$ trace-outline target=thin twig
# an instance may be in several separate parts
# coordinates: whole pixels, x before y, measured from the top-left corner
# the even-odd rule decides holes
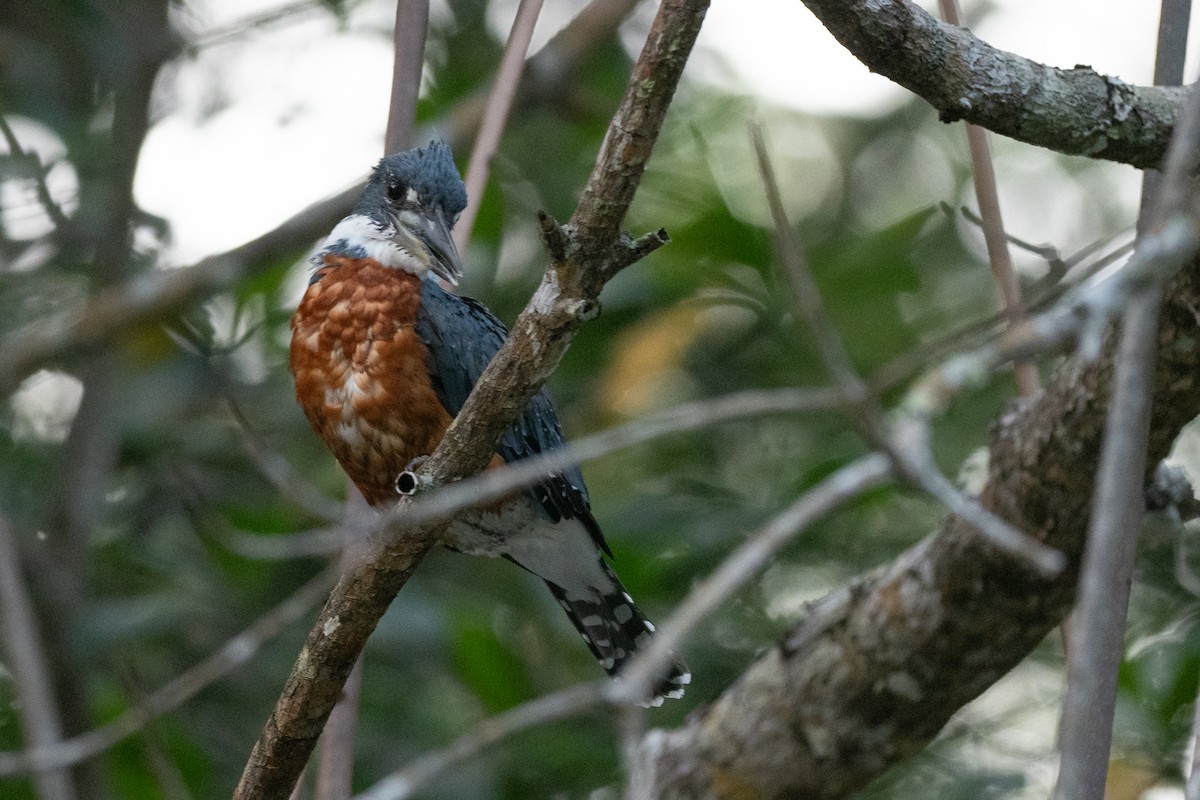
[[[578,328],[598,310],[597,297],[606,282],[645,251],[620,235],[620,224],[632,200],[707,9],[707,0],[664,0],[600,150],[595,167],[571,221],[571,261],[552,265],[502,347],[481,375],[463,407],[434,452],[419,470],[431,486],[441,485],[480,471],[494,456],[496,442],[546,380],[564,354]],[[239,800],[287,798],[310,753],[352,667],[389,604],[440,537],[448,521],[406,527],[400,536],[399,514],[387,514],[378,535],[336,584],[281,692],[275,708],[251,754],[234,796]]]
[[[1124,651],[1124,634],[1137,540],[1144,511],[1145,466],[1157,351],[1158,314],[1162,293],[1151,291],[1137,298],[1126,312],[1121,329],[1116,368],[1079,587],[1077,608],[1072,616],[1068,654],[1068,683],[1059,735],[1061,764],[1054,798],[1101,797],[1105,785],[1117,687],[1117,674]]]
[[[221,546],[245,559],[274,561],[304,559],[333,555],[341,550],[343,541],[343,530],[341,526],[330,526],[290,534],[268,536],[250,533],[226,527],[211,534]]]
[[[336,572],[327,570],[307,583],[205,659],[148,696],[143,703],[127,710],[108,723],[85,733],[63,740],[52,746],[42,746],[19,752],[0,752],[0,775],[15,775],[73,765],[98,755],[139,731],[150,721],[176,709],[209,685],[223,678],[250,660],[264,643],[310,612],[326,593]]]
[[[332,711],[321,737],[314,794],[314,800],[348,800],[351,794],[354,757],[354,745],[363,675],[363,660],[360,656],[345,684],[341,699]]]
[[[238,438],[243,450],[257,469],[282,495],[301,510],[324,522],[335,522],[341,519],[342,506],[324,493],[295,470],[287,459],[269,445],[266,441],[252,426],[228,387],[222,382],[222,395],[238,428]]]
[[[686,636],[769,563],[780,548],[815,521],[843,503],[886,482],[891,474],[888,458],[874,453],[847,465],[805,492],[801,498],[750,537],[749,541],[730,554],[710,577],[697,585],[653,638],[651,646],[631,660],[617,682],[596,682],[580,685],[527,703],[481,723],[444,750],[426,754],[380,782],[355,800],[404,800],[428,784],[434,777],[478,754],[485,748],[520,731],[582,713],[600,704],[635,705],[642,700],[657,675]]]
[[[446,517],[470,507],[487,504],[536,483],[549,474],[602,458],[618,451],[670,435],[687,432],[762,415],[834,411],[840,408],[840,396],[836,391],[827,389],[776,389],[741,392],[718,398],[684,404],[568,443],[562,447],[494,469],[490,469],[464,480],[439,487],[437,491],[420,496],[397,519],[404,524],[416,524]]]
[[[192,800],[179,769],[166,753],[160,743],[162,733],[155,721],[149,721],[144,727],[139,738],[151,774],[156,778],[159,791],[165,800]],[[127,694],[139,705],[145,702],[146,696],[140,674],[131,662],[119,661],[117,667],[121,682]]]
[[[400,152],[412,146],[417,100],[421,84],[429,9],[429,0],[397,0],[394,30],[394,52],[393,75],[384,150],[385,154]]]
[[[870,378],[870,386],[874,393],[881,394],[900,385],[922,370],[927,370],[929,364],[945,360],[952,355],[979,348],[987,341],[1000,335],[1006,320],[1004,313],[998,312],[961,325],[889,361]],[[1046,311],[1071,287],[1048,274],[1031,288],[1028,306],[1029,311]],[[1079,280],[1085,280],[1111,264],[1127,256],[1134,249],[1132,240],[1101,255],[1093,262],[1081,268]],[[1087,245],[1061,262],[1068,270],[1081,263],[1083,259],[1110,240],[1107,236]],[[964,216],[972,220],[971,215],[964,209]],[[1020,244],[1020,240],[1010,237],[1010,241]],[[1057,255],[1047,259],[1058,262]]]
[[[782,201],[761,126],[752,122],[750,129],[766,197],[772,214],[781,265],[793,297],[817,345],[823,364],[844,396],[846,403],[862,412],[860,422],[876,436],[879,431],[879,413],[877,405],[867,392],[867,387],[855,371],[848,351],[825,307],[812,271],[794,237]]]
[[[966,122],[966,134],[971,160],[977,201],[980,208],[984,238],[994,279],[1004,311],[1010,325],[1018,323],[1025,317],[1020,284],[1012,262],[1001,214],[995,171],[986,129]],[[1019,394],[1026,396],[1034,395],[1040,388],[1040,378],[1035,364],[1027,359],[1015,362],[1015,376]],[[962,25],[957,0],[938,0],[942,15],[951,25]]]
[[[543,0],[520,0],[499,69],[488,97],[486,108],[469,161],[466,180],[468,203],[453,231],[453,238],[458,250],[465,253],[482,200],[492,162],[509,115],[524,68],[526,56]]]
[[[7,143],[10,155],[16,160],[26,162],[34,179],[36,193],[40,203],[56,229],[62,230],[70,225],[70,220],[51,194],[46,180],[47,170],[36,153],[27,152],[22,147],[18,138],[4,116],[0,113],[0,131]]]
[[[800,312],[818,343],[822,362],[841,392],[848,412],[868,441],[889,455],[900,475],[923,489],[969,523],[985,538],[1004,551],[1022,558],[1044,575],[1053,576],[1065,567],[1066,561],[1062,554],[990,513],[974,500],[958,490],[938,470],[931,454],[926,416],[916,414],[902,418],[889,427],[878,403],[855,372],[846,347],[825,309],[811,271],[792,235],[783,207],[774,172],[760,128],[752,125],[752,135],[764,187],[774,220],[781,259]]]
[[[1079,581],[1078,604],[1072,618],[1066,689],[1059,732],[1060,766],[1054,797],[1058,800],[1103,796],[1108,771],[1119,667],[1124,654],[1125,627],[1138,536],[1145,511],[1146,464],[1158,349],[1158,326],[1164,276],[1155,276],[1133,298],[1122,321],[1091,515]],[[1200,94],[1194,90],[1181,123],[1172,138],[1162,184],[1147,174],[1143,189],[1143,231],[1156,230],[1189,201],[1181,188],[1191,181],[1200,140]],[[1155,82],[1177,84],[1182,80],[1191,0],[1162,0]]]
[[[191,55],[210,47],[228,43],[249,35],[262,32],[282,23],[295,21],[296,17],[306,14],[329,14],[331,10],[329,3],[322,0],[299,0],[289,4],[250,14],[227,24],[198,33],[183,47],[184,53]],[[348,10],[358,3],[358,0],[346,0],[338,5]]]
[[[647,648],[638,652],[618,676],[618,697],[622,702],[641,702],[687,634],[766,566],[784,545],[819,519],[842,504],[889,481],[893,474],[891,460],[883,454],[873,453],[862,457],[841,468],[808,490],[790,506],[771,520],[724,560],[714,573],[696,585],[672,615],[663,623]]]
[[[1185,800],[1200,800],[1200,701],[1194,706],[1187,769],[1187,778],[1185,786]],[[1200,697],[1200,686],[1196,692]]]
[[[424,754],[405,767],[384,778],[366,791],[356,796],[355,800],[407,800],[437,776],[474,757],[487,748],[519,732],[584,713],[604,701],[608,682],[594,682],[579,685],[527,702],[501,714],[484,720],[444,749]]]
[[[20,721],[27,752],[46,748],[55,749],[63,746],[62,727],[35,614],[21,571],[21,560],[14,532],[7,518],[0,517],[0,637],[7,655],[18,704]],[[70,774],[63,764],[39,765],[33,779],[39,800],[73,800],[77,794]]]

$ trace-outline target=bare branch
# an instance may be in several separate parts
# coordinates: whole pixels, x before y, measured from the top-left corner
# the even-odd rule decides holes
[[[4,116],[0,113],[0,131],[9,147],[9,153],[15,160],[23,161],[27,164],[34,182],[38,199],[57,230],[70,226],[70,220],[52,196],[46,181],[47,170],[36,153],[26,152],[22,147],[19,140]]]
[[[385,137],[384,155],[399,152],[412,147],[417,100],[421,84],[429,8],[429,0],[397,0],[394,30],[394,52],[393,79]]]
[[[838,333],[824,306],[816,281],[801,249],[795,241],[783,205],[761,126],[752,123],[751,130],[752,138],[768,204],[772,214],[777,245],[784,274],[794,299],[811,333],[815,338],[824,365],[843,394],[846,403],[861,410],[868,419],[862,421],[872,436],[883,438],[878,403],[867,394],[866,386],[856,372],[844,342]]]
[[[1083,66],[1068,70],[1057,69],[990,46],[964,29],[941,22],[908,0],[804,0],[805,5],[849,51],[870,68],[919,95],[937,109],[945,123],[963,119],[1014,139],[1066,153],[1118,161],[1141,167],[1156,167],[1166,151],[1168,140],[1182,110],[1183,92],[1177,88],[1133,86]]]
[[[579,685],[517,707],[501,715],[484,721],[444,750],[424,755],[402,770],[382,780],[356,800],[399,800],[412,796],[438,774],[480,753],[483,749],[522,730],[572,716],[604,703],[622,707],[635,706],[644,698],[649,686],[689,633],[765,567],[785,544],[838,506],[890,480],[890,462],[882,455],[869,455],[847,465],[805,492],[795,503],[749,537],[749,541],[730,554],[710,577],[697,585],[660,629],[651,646],[630,662],[617,683],[601,682]]]
[[[469,162],[466,180],[468,203],[453,231],[454,242],[460,252],[465,252],[482,199],[491,165],[508,118],[525,63],[525,58],[542,5],[543,0],[520,0],[497,75],[487,101],[486,109]]]
[[[967,122],[966,131],[974,178],[976,196],[980,209],[985,242],[994,278],[1004,311],[1010,324],[1018,323],[1025,315],[1021,294],[1021,287],[1011,259],[1001,214],[994,166],[986,129]],[[1020,361],[1015,363],[1015,375],[1019,394],[1027,396],[1036,393],[1040,388],[1040,378],[1035,364],[1030,361]],[[961,25],[958,0],[939,0],[942,15],[950,24]]]
[[[696,585],[670,618],[663,624],[649,646],[640,652],[628,663],[620,676],[619,684],[628,688],[621,697],[627,702],[639,702],[669,659],[672,651],[680,647],[685,636],[768,564],[781,548],[799,533],[840,505],[890,480],[892,476],[891,460],[881,454],[870,454],[846,465],[811,488],[731,554],[711,576]]]
[[[722,423],[765,415],[838,410],[841,396],[833,390],[817,389],[777,389],[742,392],[715,399],[685,404],[570,442],[566,446],[495,469],[490,469],[464,480],[440,487],[438,491],[418,496],[397,521],[407,525],[443,518],[467,508],[493,502],[543,479],[546,474],[560,471],[604,457],[617,451],[673,434],[697,430]]]
[[[315,486],[296,471],[284,456],[272,448],[251,425],[228,387],[222,384],[222,394],[238,428],[238,438],[244,452],[258,470],[281,494],[298,508],[322,521],[332,523],[342,519],[342,505],[328,497]]]
[[[1057,800],[1103,795],[1107,776],[1119,667],[1124,654],[1125,627],[1137,542],[1145,509],[1146,463],[1151,418],[1162,290],[1161,279],[1135,296],[1121,323],[1112,398],[1108,411],[1080,580],[1078,606],[1072,617],[1067,686],[1059,732],[1061,760],[1054,796]],[[1191,0],[1163,0],[1156,77],[1157,82],[1179,83],[1182,77]],[[1197,149],[1198,142],[1180,142],[1183,136],[1200,134],[1200,93],[1194,90],[1183,124],[1174,135],[1167,161],[1169,168],[1183,172],[1166,175],[1163,192],[1191,180],[1194,158],[1180,158],[1180,150]],[[1150,208],[1156,180],[1148,173],[1143,188],[1143,208]],[[1165,202],[1154,203],[1153,213],[1169,215],[1173,208]],[[1164,217],[1146,219],[1145,229],[1154,228]],[[1176,40],[1168,29],[1183,28],[1182,40]],[[1177,207],[1185,201],[1181,197],[1171,198]]]
[[[246,559],[259,560],[281,560],[302,559],[333,555],[341,550],[343,539],[343,532],[341,526],[330,526],[284,535],[266,536],[229,529],[220,529],[212,535],[221,546]]]
[[[19,708],[21,726],[28,752],[44,748],[61,747],[62,727],[33,607],[21,571],[21,561],[14,532],[7,519],[0,516],[0,635],[10,666]],[[69,772],[60,765],[41,765],[34,776],[34,783],[39,800],[72,800],[77,796]]]
[[[876,400],[855,372],[845,345],[824,308],[817,284],[791,233],[761,130],[753,126],[753,140],[769,204],[771,208],[784,269],[802,315],[816,339],[823,364],[834,378],[850,415],[869,442],[888,454],[900,476],[911,481],[945,504],[997,547],[1026,559],[1048,577],[1063,570],[1066,561],[1061,554],[991,514],[953,486],[938,470],[931,454],[926,416],[916,412],[889,427]]]
[[[266,641],[278,635],[284,628],[304,617],[327,592],[335,573],[329,569],[307,583],[285,600],[265,614],[207,658],[145,698],[144,702],[124,712],[111,721],[90,731],[50,745],[40,746],[28,751],[0,753],[0,775],[15,775],[73,765],[94,757],[141,730],[148,722],[178,708],[206,687],[223,678],[251,659]]]
[[[425,754],[402,769],[384,778],[365,792],[357,796],[355,800],[405,800],[415,794],[437,776],[479,754],[487,748],[521,731],[581,714],[595,707],[604,700],[609,684],[597,682],[583,684],[530,701],[480,723],[445,749]]]
[[[555,368],[580,324],[597,310],[597,295],[607,279],[628,264],[630,246],[619,235],[619,224],[629,206],[707,8],[707,0],[667,0],[660,7],[643,52],[636,63],[625,96],[611,124],[595,168],[571,223],[572,260],[553,264],[504,345],[480,377],[463,408],[421,471],[432,486],[444,484],[481,470],[493,456],[496,442]],[[397,519],[391,514],[363,557],[344,572],[308,638],[263,733],[252,752],[234,797],[286,799],[307,759],[350,670],[386,607],[440,536],[446,521],[407,528],[401,538]]]

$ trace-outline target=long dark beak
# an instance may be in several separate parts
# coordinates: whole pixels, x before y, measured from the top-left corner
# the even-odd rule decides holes
[[[434,274],[453,285],[457,286],[462,273],[462,264],[450,232],[450,225],[441,209],[436,207],[421,216],[422,229],[416,232],[432,256],[430,268]]]

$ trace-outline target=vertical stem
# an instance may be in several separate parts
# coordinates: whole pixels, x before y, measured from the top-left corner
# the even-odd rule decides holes
[[[394,59],[393,78],[385,140],[385,154],[394,153],[407,149],[411,146],[416,112],[416,106],[420,88],[428,20],[428,0],[397,0],[394,36]]]
[[[20,719],[26,745],[30,749],[53,747],[62,739],[62,728],[49,679],[49,672],[38,631],[37,622],[21,572],[18,549],[14,533],[7,519],[0,518],[0,640],[8,657],[20,710]],[[39,800],[74,800],[76,794],[68,769],[60,767],[36,772],[33,779]]]
[[[453,231],[454,242],[460,253],[465,251],[481,202],[493,158],[508,118],[524,66],[525,59],[543,0],[520,0],[499,70],[487,101],[485,112],[470,159],[466,180],[468,203]]]
[[[1017,324],[1025,315],[1019,280],[1013,266],[1001,215],[997,185],[987,132],[984,128],[966,122],[967,139],[985,242],[995,282],[1004,311],[1010,324]],[[1027,397],[1040,391],[1040,380],[1036,366],[1032,361],[1017,361],[1015,365],[1015,376],[1019,394]],[[957,0],[939,0],[942,15],[950,24],[961,25]]]
[[[330,714],[320,738],[320,745],[313,800],[350,800],[353,778],[354,746],[364,667],[361,653],[347,678],[337,702]],[[367,503],[351,479],[346,477],[346,498],[343,514],[343,538],[339,570],[344,573],[358,554],[359,536],[368,529],[376,513]]]
[[[352,670],[344,686],[341,699],[331,713],[322,734],[315,791],[314,800],[350,800],[352,784],[354,745],[363,674],[363,660],[361,655]]]
[[[1152,406],[1162,284],[1149,287],[1133,300],[1121,323],[1113,384],[1079,588],[1079,600],[1072,623],[1072,646],[1068,653],[1068,683],[1060,728],[1061,763],[1054,800],[1099,800],[1104,796],[1112,738],[1118,672],[1124,651],[1124,637],[1136,547],[1145,507],[1146,452]],[[1163,0],[1154,77],[1159,84],[1179,84],[1182,78],[1190,0]],[[1156,174],[1148,171],[1144,184],[1139,232],[1156,224],[1148,212],[1158,183]]]
[[[1068,664],[1068,683],[1060,730],[1061,765],[1054,800],[1099,800],[1103,797],[1111,742],[1118,670],[1124,650],[1124,633],[1137,539],[1144,510],[1144,491],[1147,439],[1149,431],[1161,288],[1154,288],[1135,300],[1122,320],[1112,398],[1110,402],[1079,589],[1079,601],[1073,617]]]

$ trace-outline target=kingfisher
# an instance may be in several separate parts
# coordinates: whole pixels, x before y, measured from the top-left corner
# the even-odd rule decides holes
[[[450,231],[468,202],[465,187],[446,144],[436,142],[381,158],[351,214],[337,224],[312,259],[310,281],[291,323],[290,369],[295,378],[297,399],[311,425],[373,508],[384,511],[398,500],[397,479],[415,462],[433,452],[478,379],[507,336],[507,328],[479,301],[444,290],[438,279],[455,286],[463,271]],[[543,579],[603,669],[612,676],[648,640],[655,628],[633,601],[606,560],[612,556],[591,510],[588,492],[578,467],[547,475],[540,483],[491,507],[464,512],[450,524],[441,543],[454,551],[507,559]],[[550,395],[543,388],[503,436],[489,469],[564,445],[564,437]],[[685,665],[675,657],[647,704],[681,696],[691,677]]]

